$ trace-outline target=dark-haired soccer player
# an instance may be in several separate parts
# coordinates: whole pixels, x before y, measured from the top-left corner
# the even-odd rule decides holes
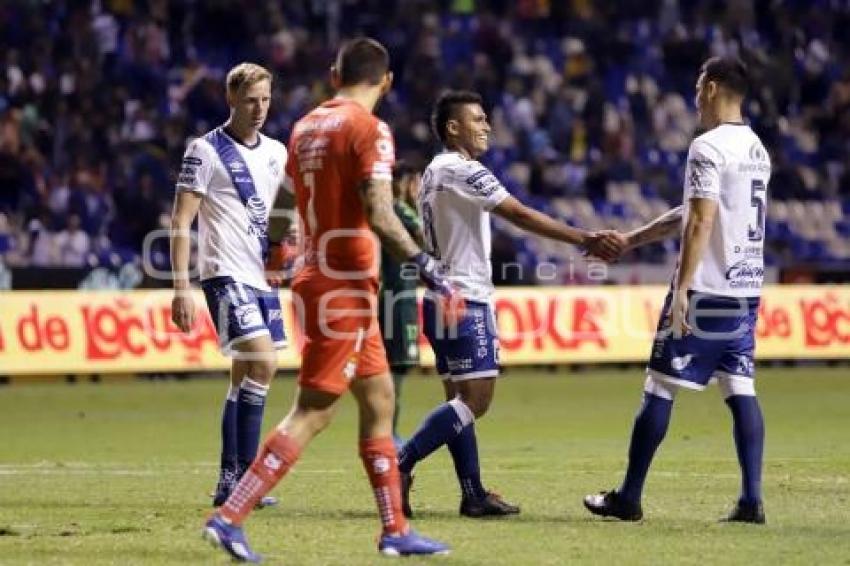
[[[460,514],[470,517],[516,514],[519,510],[482,486],[474,421],[486,413],[493,397],[496,378],[499,374],[498,343],[492,299],[493,287],[490,259],[491,247],[490,211],[530,232],[578,246],[601,258],[610,258],[620,252],[620,241],[607,233],[592,233],[566,225],[520,203],[477,158],[488,149],[490,128],[479,94],[465,91],[450,91],[440,96],[433,109],[432,124],[434,132],[444,146],[444,151],[434,157],[424,173],[419,199],[427,249],[438,261],[442,270],[466,300],[467,314],[456,328],[443,324],[439,305],[429,293],[423,305],[425,333],[435,353],[437,369],[443,380],[447,400],[429,414],[400,452],[400,468],[404,482],[405,510],[410,515],[409,491],[414,465],[441,446],[448,445],[461,488]]]
[[[583,504],[594,514],[628,520],[642,519],[641,497],[645,480],[654,454],[666,434],[675,395],[679,388],[702,390],[711,380],[716,380],[732,415],[734,437],[742,473],[741,494],[727,521],[765,523],[761,492],[761,475],[764,432],[763,418],[754,389],[754,332],[763,277],[763,247],[767,187],[771,169],[769,157],[757,135],[743,121],[741,108],[748,86],[746,66],[736,58],[711,58],[703,64],[696,86],[696,103],[701,127],[707,131],[695,139],[690,146],[684,182],[684,205],[626,236],[630,247],[681,234],[681,250],[671,289],[664,306],[648,364],[643,403],[634,422],[625,479],[618,489],[587,496]]]
[[[290,140],[291,156],[286,168],[288,179],[275,204],[280,212],[272,217],[268,237],[274,242],[289,230],[295,205],[303,227],[305,250],[304,266],[296,275],[292,285],[293,299],[300,312],[305,339],[295,401],[289,414],[267,437],[260,452],[223,506],[207,522],[203,536],[238,560],[257,561],[261,558],[250,549],[240,526],[256,504],[291,469],[305,446],[330,423],[341,396],[350,389],[359,407],[359,452],[375,496],[383,529],[377,547],[384,555],[441,554],[448,552],[448,546],[415,534],[403,514],[396,451],[392,438],[393,389],[376,315],[377,291],[377,248],[373,232],[396,257],[416,265],[424,282],[443,297],[452,297],[455,289],[436,270],[435,262],[412,241],[393,211],[391,186],[394,146],[390,129],[373,115],[374,108],[390,88],[392,80],[386,48],[374,40],[361,37],[341,47],[331,74],[336,96],[313,110],[295,124]],[[279,274],[271,273],[273,284],[280,284]],[[273,273],[281,266],[271,263],[267,266]],[[461,301],[446,301],[448,305],[462,305]]]

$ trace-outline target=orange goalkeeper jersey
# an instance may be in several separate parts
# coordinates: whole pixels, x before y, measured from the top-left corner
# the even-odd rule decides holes
[[[296,123],[290,139],[290,156],[286,169],[296,196],[297,208],[304,227],[306,259],[305,267],[296,278],[323,275],[333,277],[334,272],[347,272],[349,277],[359,278],[354,273],[369,273],[368,277],[376,277],[378,258],[377,241],[369,227],[358,189],[363,181],[371,178],[391,181],[394,161],[394,143],[389,127],[355,101],[336,98],[323,103]]]

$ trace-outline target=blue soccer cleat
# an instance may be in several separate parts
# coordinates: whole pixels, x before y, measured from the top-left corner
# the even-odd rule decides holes
[[[214,514],[207,522],[202,533],[202,538],[214,546],[227,552],[234,560],[243,562],[258,563],[262,562],[262,557],[251,550],[249,545],[241,528],[237,526],[227,524],[218,514]]]
[[[421,536],[411,530],[406,535],[400,536],[382,535],[379,541],[378,548],[379,552],[384,555],[393,557],[415,555],[444,555],[449,554],[450,548],[446,545],[437,541]]]

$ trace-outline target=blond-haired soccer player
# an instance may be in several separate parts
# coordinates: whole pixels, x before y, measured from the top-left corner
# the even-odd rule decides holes
[[[377,320],[377,247],[373,232],[396,258],[409,261],[429,287],[449,298],[455,289],[436,270],[436,263],[415,244],[394,213],[391,184],[394,159],[393,137],[388,126],[373,115],[374,107],[391,86],[388,51],[373,39],[359,38],[341,47],[331,77],[338,94],[297,121],[290,138],[291,158],[287,165],[287,182],[280,193],[270,231],[273,242],[288,226],[288,211],[296,205],[304,229],[305,264],[292,283],[293,298],[302,308],[305,340],[296,396],[291,411],[266,439],[260,453],[222,507],[207,522],[203,536],[238,560],[259,562],[260,557],[251,550],[240,527],[259,500],[281,480],[310,441],[328,425],[342,395],[350,389],[359,407],[359,452],[376,500],[382,526],[377,550],[389,556],[448,553],[447,545],[419,536],[411,530],[401,508],[400,480],[395,447],[392,439],[393,385]]]
[[[276,368],[276,350],[285,346],[285,337],[277,291],[271,288],[264,277],[264,262],[268,247],[267,232],[269,213],[284,176],[287,152],[283,144],[260,133],[269,109],[272,76],[264,67],[243,62],[229,71],[226,80],[226,94],[231,116],[223,125],[190,142],[184,156],[177,181],[172,220],[171,251],[174,292],[171,319],[184,332],[190,332],[196,319],[195,308],[189,289],[190,229],[195,216],[199,219],[198,260],[201,284],[217,331],[222,352],[232,357],[230,381],[221,420],[222,451],[219,478],[214,497],[214,506],[222,504],[257,454],[266,396]],[[274,504],[273,498],[267,498],[262,504]]]

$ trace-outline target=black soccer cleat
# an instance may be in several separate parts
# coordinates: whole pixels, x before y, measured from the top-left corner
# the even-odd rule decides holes
[[[746,503],[739,500],[727,517],[721,520],[721,522],[740,522],[758,524],[765,524],[766,520],[762,502],[750,503]]]
[[[409,519],[413,517],[412,509],[410,505],[410,493],[414,479],[414,475],[412,472],[408,473],[400,471],[401,483],[402,511],[405,517]]]
[[[613,517],[625,521],[639,521],[643,518],[643,514],[641,506],[639,502],[631,502],[625,499],[615,490],[588,495],[584,499],[584,506],[593,514],[605,517]]]
[[[491,517],[513,515],[520,513],[520,508],[507,502],[498,494],[494,492],[488,492],[484,498],[463,497],[460,506],[460,515],[473,518]]]

